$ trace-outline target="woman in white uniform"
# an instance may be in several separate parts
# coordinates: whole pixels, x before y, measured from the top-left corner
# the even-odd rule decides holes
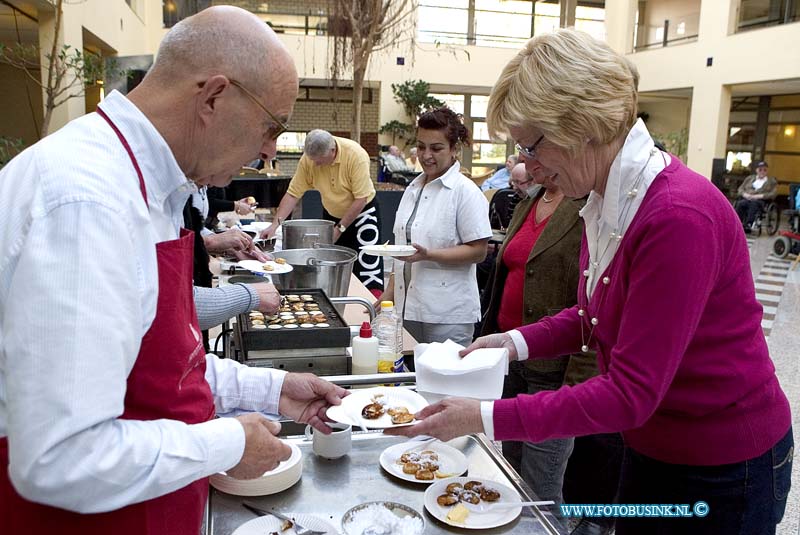
[[[488,214],[488,202],[477,186],[460,172],[460,165],[456,157],[462,145],[470,143],[470,136],[459,115],[445,106],[422,114],[417,125],[417,152],[424,171],[407,187],[398,208],[394,229],[395,244],[410,244],[418,250],[411,256],[396,258],[393,276],[381,300],[396,300],[396,310],[402,311],[405,329],[420,343],[441,342],[449,339],[466,346],[472,341],[474,323],[480,319],[480,307],[475,265],[484,259],[491,230]]]

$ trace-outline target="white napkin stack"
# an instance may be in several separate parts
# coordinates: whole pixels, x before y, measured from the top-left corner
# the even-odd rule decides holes
[[[414,348],[417,390],[422,393],[429,393],[450,396],[466,397],[484,400],[494,400],[502,397],[503,379],[508,372],[508,353],[506,349],[496,348],[486,348],[475,350],[462,359],[457,353],[465,347],[448,340],[443,343],[419,344]]]

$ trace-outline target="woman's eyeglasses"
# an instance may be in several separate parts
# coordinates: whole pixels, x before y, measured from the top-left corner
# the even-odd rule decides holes
[[[522,155],[527,158],[534,159],[536,158],[536,147],[541,143],[544,138],[544,135],[541,135],[539,139],[535,143],[528,147],[523,146],[518,143],[515,145],[518,152]]]

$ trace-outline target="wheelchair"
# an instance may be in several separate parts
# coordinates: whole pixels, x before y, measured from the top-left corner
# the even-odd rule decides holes
[[[750,231],[757,236],[761,235],[763,229],[765,228],[769,236],[773,236],[777,233],[779,226],[779,214],[777,204],[773,201],[769,201],[756,217],[750,227]]]
[[[795,201],[798,189],[800,189],[800,185],[791,185],[789,197],[789,209],[783,211],[781,215],[786,215],[788,218],[790,229],[781,231],[781,236],[777,238],[773,244],[773,254],[780,258],[784,258],[791,254],[800,255],[800,211],[796,205]]]
[[[779,225],[779,214],[777,206],[775,202],[769,202],[756,218],[752,225],[752,229],[756,236],[760,236],[762,232],[762,228],[766,227],[766,231],[769,236],[773,236],[777,233]]]

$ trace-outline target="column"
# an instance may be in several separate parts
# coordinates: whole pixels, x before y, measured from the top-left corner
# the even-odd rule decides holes
[[[721,85],[715,80],[705,80],[694,86],[690,121],[687,157],[687,165],[694,170],[710,179],[713,158],[725,158],[728,135],[728,130],[731,102],[731,90],[729,86]]]

